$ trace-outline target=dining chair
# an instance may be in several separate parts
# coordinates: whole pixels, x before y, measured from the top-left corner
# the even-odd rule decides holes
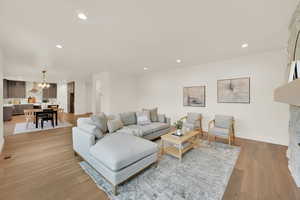
[[[51,109],[58,109],[59,107],[59,105],[48,105],[47,107]]]
[[[64,122],[64,109],[63,108],[59,108],[57,109],[59,122],[62,123]]]
[[[34,109],[27,109],[23,111],[25,112],[24,113],[26,121],[26,128],[28,128],[29,124],[32,123],[34,124],[35,122],[34,118],[36,110]]]
[[[39,116],[38,116],[41,120],[41,127],[43,130],[44,126],[44,122],[46,121],[48,121],[46,122],[51,121],[51,123],[54,129],[55,125],[54,124],[54,113],[53,109],[44,109],[42,113],[39,113]]]

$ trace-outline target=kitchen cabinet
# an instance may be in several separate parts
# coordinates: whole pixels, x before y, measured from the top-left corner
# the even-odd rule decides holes
[[[25,98],[26,94],[26,82],[22,81],[18,81],[8,80],[4,79],[3,82],[3,97],[6,98]]]
[[[53,83],[51,83],[49,88],[44,88],[43,91],[43,97],[44,101],[46,99],[53,98],[57,98],[57,84]]]
[[[7,79],[3,79],[3,98],[8,98],[8,88],[7,84],[8,80]]]
[[[24,114],[24,110],[29,109],[33,109],[33,104],[15,104],[14,107],[13,111],[13,115],[22,115]]]

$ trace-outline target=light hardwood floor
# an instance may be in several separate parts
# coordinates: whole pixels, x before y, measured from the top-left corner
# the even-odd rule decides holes
[[[6,138],[4,150],[0,158],[0,199],[7,200],[60,200],[82,199],[87,200],[91,199],[104,200],[108,199],[104,192],[97,188],[93,181],[85,174],[78,164],[78,160],[74,156],[72,149],[71,128],[66,128],[12,136],[13,128],[15,123],[24,121],[23,116],[14,117],[13,121],[5,123],[5,132]],[[222,200],[300,200],[300,189],[297,189],[289,173],[287,166],[287,160],[285,156],[286,150],[285,146],[276,145],[254,141],[238,139],[236,144],[241,146],[241,152],[238,160]],[[76,118],[72,115],[66,115],[67,121],[74,123]],[[11,159],[3,160],[7,155],[11,155]]]

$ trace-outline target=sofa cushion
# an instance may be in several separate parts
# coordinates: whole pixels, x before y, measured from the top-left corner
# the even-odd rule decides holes
[[[110,169],[114,171],[118,171],[146,157],[150,155],[158,152],[158,146],[156,143],[137,137],[124,133],[115,133],[105,137],[97,142],[94,146],[90,148],[90,154],[94,157],[100,162]]]
[[[105,114],[103,113],[99,113],[101,114],[91,116],[91,119],[96,126],[101,129],[102,132],[106,133],[108,131],[107,122],[107,118]]]
[[[165,123],[166,123],[166,115],[164,114],[159,114],[158,117],[158,122]]]
[[[220,128],[216,127],[211,128],[209,129],[209,133],[210,133],[217,136],[226,137],[229,135],[229,129]]]
[[[168,129],[170,126],[167,124],[165,123],[156,122],[145,125],[133,125],[125,126],[117,132],[122,132],[131,134],[137,136],[142,137],[154,133],[152,132],[157,132],[166,129]]]
[[[123,112],[125,113],[120,113],[119,116],[121,120],[124,125],[125,126],[135,124],[137,124],[136,113],[134,112]]]
[[[111,119],[113,120],[108,120],[107,124],[109,132],[112,133],[122,128],[123,128],[123,124],[121,120],[119,119]]]
[[[215,118],[215,126],[221,128],[230,128],[231,124],[232,126],[233,117],[231,116],[220,115],[216,115]]]
[[[149,124],[151,123],[150,118],[150,112],[148,111],[138,111],[140,112],[136,112],[137,122],[138,125],[144,125]]]
[[[151,122],[158,122],[158,108],[153,108],[155,109],[143,109],[143,111],[149,111],[150,113],[150,118]]]
[[[152,130],[152,132],[156,132],[161,130],[168,129],[170,127],[169,124],[165,123],[157,122],[153,122],[155,123],[152,123],[148,125],[145,125],[148,127],[146,128]]]

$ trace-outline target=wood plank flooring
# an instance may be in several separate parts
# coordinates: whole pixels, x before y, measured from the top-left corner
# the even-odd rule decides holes
[[[4,150],[0,157],[0,200],[75,200],[80,199],[89,200],[91,199],[104,200],[108,199],[105,193],[101,191],[87,175],[83,171],[78,164],[78,160],[74,157],[72,149],[71,128],[66,128],[26,134],[12,135],[15,123],[24,121],[23,116],[17,116],[10,122],[5,122],[5,132],[6,138]],[[300,189],[297,189],[289,172],[287,167],[286,150],[285,146],[271,144],[241,139],[238,139],[236,144],[241,146],[241,152],[238,160],[222,200],[300,200]],[[72,115],[66,115],[67,121],[74,123],[76,118]],[[4,160],[5,155],[10,155],[11,159]]]

